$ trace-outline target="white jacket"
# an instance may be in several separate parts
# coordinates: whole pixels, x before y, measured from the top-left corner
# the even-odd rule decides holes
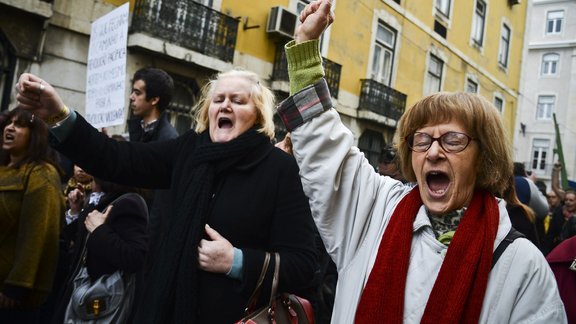
[[[390,178],[378,175],[357,147],[353,146],[354,139],[352,133],[342,124],[336,110],[330,109],[306,122],[292,132],[294,154],[298,162],[305,192],[309,198],[313,216],[329,253],[337,266],[339,276],[332,319],[333,323],[353,323],[358,302],[374,263],[383,233],[398,202],[412,188]],[[480,323],[566,323],[567,319],[554,277],[542,253],[528,240],[521,238],[515,240],[502,255],[490,274],[480,318]],[[405,294],[404,323],[419,323],[424,311],[430,293],[448,248],[436,240],[423,205],[417,214],[413,227],[414,232]],[[494,248],[500,243],[510,230],[511,224],[503,201],[499,201],[500,221]],[[309,88],[294,96],[295,105],[303,108],[304,121],[310,117],[305,115],[306,96],[301,93],[314,91]]]

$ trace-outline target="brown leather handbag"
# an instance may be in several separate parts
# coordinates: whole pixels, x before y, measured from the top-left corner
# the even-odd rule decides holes
[[[313,309],[309,301],[296,295],[287,293],[277,294],[278,283],[279,279],[279,271],[280,257],[279,253],[272,253],[275,257],[275,268],[270,298],[267,306],[255,310],[262,286],[269,264],[271,254],[267,252],[259,279],[257,285],[248,302],[246,309],[246,316],[235,324],[262,324],[266,323],[281,324],[315,324]]]

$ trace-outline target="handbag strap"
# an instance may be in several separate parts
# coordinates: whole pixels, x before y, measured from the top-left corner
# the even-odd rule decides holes
[[[270,306],[272,310],[274,310],[276,306],[276,299],[277,291],[279,283],[279,278],[280,258],[280,254],[274,252],[275,260],[275,267],[272,285],[271,293],[269,302],[269,306]]]
[[[256,306],[261,290],[264,279],[268,269],[270,258],[270,253],[266,251],[263,267],[255,289],[250,298],[246,307],[245,312],[247,314],[253,310]]]

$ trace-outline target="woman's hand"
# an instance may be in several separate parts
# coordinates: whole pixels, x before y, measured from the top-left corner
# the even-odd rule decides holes
[[[198,248],[198,267],[202,270],[209,272],[220,273],[228,273],[231,269],[234,257],[234,248],[228,240],[227,240],[216,231],[206,224],[205,230],[210,240],[204,239],[201,240]]]
[[[84,206],[85,195],[84,191],[79,188],[76,188],[68,193],[68,201],[70,209],[71,214],[76,215],[78,215],[82,209],[83,204]]]
[[[334,20],[334,16],[331,10],[332,0],[317,0],[307,5],[301,12],[300,17],[301,24],[297,28],[295,34],[295,39],[296,43],[301,43],[309,40],[318,39],[324,31]]]
[[[48,83],[35,75],[27,73],[23,73],[20,77],[16,86],[16,89],[18,93],[16,97],[20,107],[27,110],[46,121],[48,121],[61,114],[64,109],[64,104],[60,97],[53,87]]]
[[[100,213],[99,211],[95,210],[89,213],[86,218],[84,223],[87,230],[91,233],[98,227],[103,224],[106,220],[113,206],[109,205],[104,211],[104,213]]]

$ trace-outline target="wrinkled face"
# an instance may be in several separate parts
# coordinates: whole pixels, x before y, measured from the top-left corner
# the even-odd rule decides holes
[[[2,149],[8,151],[11,156],[18,157],[24,156],[29,145],[30,137],[30,128],[20,124],[15,117],[13,118],[10,123],[6,125],[3,131],[3,138]]]
[[[138,80],[133,83],[132,91],[129,98],[130,100],[130,107],[134,115],[134,116],[144,118],[152,114],[154,107],[158,100],[158,98],[151,98],[150,101],[146,100],[146,86],[144,80]]]
[[[565,205],[567,210],[572,213],[576,213],[576,193],[572,192],[567,192],[565,196],[564,205]]]
[[[81,168],[79,166],[75,165],[74,166],[74,177],[78,182],[86,184],[92,181],[92,177]]]
[[[245,78],[237,76],[228,76],[220,79],[216,82],[208,110],[209,131],[212,142],[227,142],[237,137],[256,124],[257,116],[257,110],[251,95],[252,82]]]
[[[443,215],[451,211],[459,209],[469,204],[473,195],[477,178],[476,163],[479,153],[478,142],[472,141],[462,152],[452,153],[447,152],[440,146],[438,141],[434,141],[426,152],[411,152],[412,166],[416,176],[420,194],[424,204],[433,215]],[[448,132],[455,132],[468,133],[461,123],[454,121],[450,122],[419,128],[417,132],[426,133],[436,138]]]

